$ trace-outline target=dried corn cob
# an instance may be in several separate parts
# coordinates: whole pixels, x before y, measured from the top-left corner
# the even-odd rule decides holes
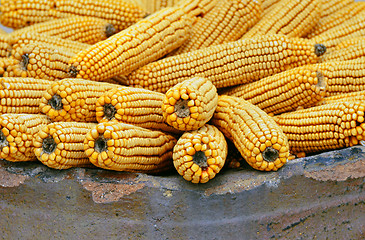
[[[196,77],[189,79],[177,84],[168,90],[165,95],[162,106],[163,116],[166,122],[170,125],[179,130],[185,131],[196,130],[201,127],[210,120],[217,106],[218,98],[217,89],[210,81],[205,78]]]
[[[357,42],[357,43],[350,44],[346,47],[339,47],[338,50],[336,46],[332,51],[331,51],[321,56],[321,61],[340,61],[353,60],[358,58],[365,57],[365,36],[363,36],[361,40],[359,38]],[[344,45],[345,44],[341,45],[344,46]]]
[[[22,48],[17,48],[11,57],[18,61],[18,64],[12,65],[7,67],[6,74],[3,76],[28,77],[39,78],[43,79],[54,80],[61,79],[69,77],[68,71],[68,60],[75,54],[71,52],[64,48],[54,46],[49,44],[32,43],[27,45]]]
[[[7,113],[21,113],[36,114],[40,113],[39,104],[44,92],[51,83],[49,80],[30,78],[22,78],[2,77],[0,80],[0,114]]]
[[[319,102],[315,105],[321,105],[328,104],[336,102],[354,101],[359,100],[364,101],[365,99],[365,90],[360,91],[352,92],[341,94],[335,95],[323,98],[322,101]]]
[[[164,93],[170,88],[179,82],[195,76],[205,77],[213,83],[218,88],[232,86],[252,82],[285,70],[303,65],[314,63],[318,62],[318,56],[322,55],[325,51],[324,45],[319,44],[315,44],[307,39],[291,38],[281,35],[267,35],[221,44],[198,50],[166,58],[153,62],[142,67],[131,73],[128,77],[127,85],[135,87],[140,87]]]
[[[192,29],[189,39],[183,43],[184,44],[172,53],[175,55],[210,46],[220,44],[225,42],[234,41],[238,39],[251,27],[259,20],[261,12],[260,1],[240,0],[220,0],[214,8],[195,24]]]
[[[3,57],[9,57],[10,53],[10,50],[11,48],[8,42],[9,38],[7,34],[0,34],[0,55],[1,59]]]
[[[321,17],[320,19],[312,30],[307,34],[306,38],[312,38],[322,33],[327,31],[332,28],[338,26],[342,24],[346,21],[352,18],[357,17],[358,14],[363,14],[365,10],[365,3],[363,2],[354,2],[352,3],[347,5],[335,12],[325,17]]]
[[[17,35],[27,33],[34,33],[45,34],[51,36],[55,36],[60,38],[67,39],[84,43],[90,44],[94,44],[107,38],[113,35],[116,31],[113,25],[102,19],[90,17],[84,17],[76,16],[78,17],[73,17],[57,19],[35,24],[34,25],[22,28],[11,33],[9,33],[9,38],[12,38]]]
[[[54,122],[56,123],[51,123],[41,128],[35,136],[33,141],[34,149],[34,153],[38,159],[40,161],[45,165],[51,168],[58,169],[67,169],[73,167],[88,167],[93,166],[90,162],[84,151],[84,141],[87,133],[96,126],[96,123],[66,122]]]
[[[289,156],[289,146],[286,137],[274,120],[258,107],[240,98],[223,95],[219,96],[217,108],[212,119],[212,124],[222,131],[225,136],[232,141],[249,165],[258,170],[265,171],[277,170],[283,166],[286,163]]]
[[[92,122],[96,122],[96,114],[95,110],[97,101],[100,96],[107,91],[113,88],[119,87],[119,85],[101,82],[90,81],[88,80],[67,78],[55,82],[46,90],[41,100],[39,105],[41,112],[49,116],[54,121],[61,121]]]
[[[338,44],[343,41],[356,37],[365,36],[365,30],[364,25],[365,17],[365,13],[361,13],[363,14],[358,14],[357,17],[352,18],[340,25],[330,29],[310,39],[317,43],[318,41],[325,45],[327,49],[331,50]]]
[[[168,7],[172,7],[180,0],[141,0],[141,4],[142,6],[147,12],[152,13],[156,12],[164,8]]]
[[[186,132],[179,138],[173,150],[173,162],[175,167],[178,172],[184,179],[193,183],[205,183],[216,176],[224,166],[227,155],[227,143],[224,136],[215,126],[207,124],[197,130]]]
[[[30,0],[18,0],[14,2],[13,0],[2,0],[0,7],[1,14],[0,17],[0,22],[4,25],[16,29],[21,28],[38,23],[43,22],[57,18],[63,18],[77,16],[85,16],[103,19],[113,24],[118,31],[128,27],[145,16],[146,12],[139,6],[130,1],[120,0],[115,0],[111,1],[105,0],[56,0],[52,1]]]
[[[284,112],[293,111],[302,106],[303,108],[313,106],[325,96],[326,81],[322,73],[315,68],[317,67],[310,65],[304,66],[292,69],[270,76],[249,84],[237,86],[222,92],[221,94],[223,94],[242,98],[257,106],[268,114],[279,114]]]
[[[304,152],[305,153],[312,153],[322,151],[326,151],[356,145],[361,140],[365,139],[365,126],[364,119],[365,103],[361,101],[349,101],[347,102],[337,102],[309,108],[282,114],[274,117],[274,119],[280,126],[287,137],[289,142],[291,152],[296,153]]]
[[[74,77],[100,81],[118,75],[124,75],[142,66],[163,56],[181,45],[187,39],[190,26],[190,22],[185,13],[180,8],[166,8],[140,21],[128,28],[110,37],[106,40],[93,45],[89,48],[85,49],[75,56],[69,62],[69,72]]]
[[[335,13],[348,5],[353,4],[354,0],[322,0],[323,3],[321,15],[322,18],[330,15],[334,13]]]
[[[322,0],[306,0],[298,1],[286,0],[282,0],[276,4],[274,9],[273,9],[265,15],[248,31],[241,37],[245,38],[249,38],[254,36],[268,34],[273,33],[278,34],[282,34],[286,35],[290,37],[300,37],[304,36],[315,26],[316,22],[320,19],[321,13]]]
[[[12,58],[8,57],[4,58],[0,58],[0,77],[14,77],[15,74],[14,73],[11,69],[13,69],[17,67],[19,65],[20,61],[17,59]],[[10,71],[7,69],[10,68]]]
[[[172,159],[172,152],[177,140],[172,136],[159,131],[154,131],[128,124],[111,122],[104,123],[100,123],[87,134],[84,143],[84,149],[86,154],[89,158],[91,163],[98,167],[111,170],[120,171],[151,173],[159,173],[173,168]]]
[[[66,48],[68,52],[75,54],[91,45],[67,39],[63,39],[55,36],[49,36],[44,34],[40,34],[36,33],[26,32],[26,33],[13,36],[10,40],[9,38],[9,44],[12,49],[12,54],[10,55],[14,55],[17,50],[18,52],[20,48],[22,48],[27,45],[32,43],[37,44],[42,44],[51,45],[55,47],[57,47]]]
[[[47,116],[39,114],[0,114],[0,158],[3,159],[14,162],[29,161],[33,161],[37,159],[33,151],[33,138],[36,133],[44,126],[51,122]]]
[[[112,121],[123,122],[121,123],[132,124],[141,127],[153,130],[158,130],[170,133],[181,133],[164,122],[163,113],[161,106],[162,106],[165,95],[161,93],[138,88],[127,87],[121,86],[123,87],[114,88],[106,92],[98,98],[95,109],[96,113],[96,118],[99,123],[103,122]]]

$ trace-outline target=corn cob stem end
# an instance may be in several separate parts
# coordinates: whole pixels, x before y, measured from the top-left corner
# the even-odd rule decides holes
[[[197,151],[193,156],[193,162],[199,166],[203,171],[208,167],[207,158],[204,152],[202,151]]]
[[[326,51],[327,49],[325,45],[323,44],[316,44],[314,45],[315,51],[315,53],[318,57],[323,55]]]
[[[270,162],[274,162],[279,156],[279,151],[271,147],[267,147],[262,153],[262,156],[265,161]]]
[[[177,101],[174,107],[174,110],[176,114],[179,118],[184,118],[189,116],[190,114],[190,110],[188,104],[188,102],[189,101],[180,99],[180,100]]]
[[[55,150],[57,146],[56,142],[55,141],[52,137],[48,137],[44,139],[43,138],[42,145],[42,149],[44,153],[49,154],[53,153]]]
[[[103,137],[98,137],[95,141],[95,145],[94,149],[99,153],[103,153],[101,152],[107,151],[107,139],[106,139]]]
[[[53,109],[57,110],[61,110],[63,107],[62,98],[58,94],[54,94],[50,100],[49,99],[48,103]]]
[[[103,106],[103,110],[105,118],[107,118],[109,120],[114,119],[116,112],[117,112],[115,107],[111,104],[108,103]]]

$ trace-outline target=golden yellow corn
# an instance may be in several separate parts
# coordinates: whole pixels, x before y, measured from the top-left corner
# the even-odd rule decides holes
[[[159,92],[155,92],[140,88],[135,88],[122,86],[120,87],[111,89],[100,96],[97,101],[95,109],[96,113],[96,118],[99,123],[110,121],[115,121],[130,124],[149,129],[162,131],[175,134],[176,133],[181,133],[164,122],[162,107],[165,95]]]
[[[0,114],[0,159],[3,159],[14,162],[29,161],[33,161],[37,160],[37,159],[33,151],[34,150],[33,141],[34,135],[44,126],[51,122],[47,116],[40,114]]]
[[[286,163],[289,156],[289,147],[287,139],[280,127],[275,122],[275,121],[262,110],[256,106],[241,98],[223,95],[222,94],[219,98],[217,107],[211,122],[215,126],[222,131],[225,136],[232,141],[248,164],[255,169],[263,171],[276,171]]]
[[[172,158],[173,148],[177,141],[174,137],[163,132],[150,130],[136,126],[123,123],[109,122],[100,123],[87,134],[84,143],[84,149],[86,154],[89,158],[91,163],[98,167],[111,170],[132,172],[153,173],[159,173],[173,168],[173,163]]]
[[[316,63],[321,55],[326,51],[322,44],[316,44],[306,39],[296,38],[292,38],[282,35],[268,35],[266,36],[259,36],[254,38],[244,39],[217,45],[174,56],[168,57],[148,64],[132,72],[128,77],[127,85],[145,88],[151,90],[165,93],[170,88],[179,82],[196,76],[205,77],[213,83],[217,88],[221,88],[231,86],[252,82],[285,70],[307,64]]]
[[[55,36],[60,38],[67,39],[84,43],[90,44],[94,44],[107,38],[113,35],[116,31],[113,25],[104,20],[99,18],[87,17],[75,16],[77,17],[71,17],[51,20],[39,23],[26,27],[19,29],[9,33],[9,39],[17,35],[25,33],[34,33],[45,34],[51,36]]]
[[[47,115],[54,121],[60,121],[67,122],[71,121],[80,122],[96,122],[96,103],[99,97],[107,91],[113,88],[119,87],[119,85],[80,79],[66,78],[52,83],[44,93],[39,105],[41,112]]]
[[[275,8],[276,4],[280,2],[280,0],[261,0],[262,4],[261,3],[262,7],[261,6],[262,10],[262,16],[266,15],[269,12],[273,9]]]
[[[364,101],[365,99],[365,90],[361,90],[363,91],[359,91],[346,93],[335,95],[323,98],[322,101],[319,102],[315,105],[322,105],[331,103],[335,102],[339,102],[352,101],[359,100]]]
[[[0,114],[7,113],[21,113],[36,114],[40,113],[39,104],[45,90],[51,85],[51,81],[42,79],[28,78],[24,78],[2,77],[0,80]]]
[[[10,56],[11,48],[11,47],[8,42],[9,38],[7,34],[0,34],[0,56],[1,58],[5,57],[9,57]]]
[[[315,37],[315,36],[327,31],[332,28],[338,26],[342,24],[346,21],[352,18],[357,17],[357,15],[362,14],[364,13],[365,9],[365,3],[363,2],[351,2],[353,3],[347,5],[335,12],[325,17],[321,17],[320,19],[315,26],[306,36],[306,38],[311,38]]]
[[[173,5],[182,9],[190,16],[199,17],[203,17],[210,11],[214,8],[214,6],[221,0],[180,0]]]
[[[58,169],[67,169],[73,167],[88,167],[93,166],[90,162],[84,151],[84,141],[87,133],[96,126],[96,123],[68,122],[54,122],[42,127],[34,137],[33,143],[34,147],[34,153],[40,162],[51,168]]]
[[[288,138],[291,153],[312,153],[331,150],[356,145],[361,140],[365,139],[365,126],[364,119],[365,103],[362,101],[345,101],[343,102],[336,102],[282,114],[274,117],[274,119],[280,126],[285,134]]]
[[[259,20],[261,12],[261,5],[259,1],[241,0],[220,0],[214,8],[209,12],[193,26],[189,39],[183,43],[184,44],[172,53],[175,55],[210,46],[220,44],[225,42],[234,41],[238,39],[251,27]]]
[[[304,0],[298,1],[286,0],[282,0],[277,3],[273,9],[265,15],[248,31],[241,37],[248,38],[259,35],[270,34],[274,33],[277,34],[282,34],[286,35],[290,37],[300,37],[304,36],[314,27],[316,23],[320,18],[321,14],[322,0]]]
[[[68,60],[75,54],[67,50],[67,49],[48,44],[31,43],[21,48],[17,48],[11,57],[17,60],[19,64],[8,66],[6,72],[9,72],[3,76],[27,77],[40,78],[42,79],[55,80],[66,78],[69,77],[68,70]]]
[[[339,11],[348,5],[353,4],[354,2],[354,0],[322,0],[323,4],[322,8],[321,15],[322,18],[328,16],[337,12],[338,11]]]
[[[141,4],[142,6],[147,12],[152,13],[156,12],[164,8],[168,7],[172,7],[180,0],[141,0]]]
[[[107,39],[93,45],[74,56],[69,62],[69,72],[74,77],[100,81],[106,79],[119,75],[125,75],[134,70],[150,62],[158,59],[180,46],[188,37],[188,32],[191,25],[189,19],[181,9],[177,8],[167,8],[155,13]]]
[[[227,143],[223,134],[213,125],[206,124],[197,130],[186,132],[179,138],[173,150],[173,162],[174,166],[178,172],[184,179],[193,183],[205,183],[212,179],[220,172],[224,165],[227,155]]]
[[[11,69],[15,69],[19,64],[20,61],[17,59],[16,59],[9,57],[3,57],[1,58],[0,59],[0,77],[14,77],[15,74],[14,73]],[[8,68],[10,68],[10,72],[9,70]]]
[[[139,6],[130,1],[120,0],[55,0],[51,1],[33,0],[2,0],[0,7],[0,22],[4,25],[16,29],[58,18],[63,18],[75,16],[81,16],[94,17],[106,20],[108,22],[113,24],[118,31],[128,27],[145,16],[146,12]]]
[[[345,41],[349,43],[347,47],[342,47],[346,44],[345,43],[338,47],[338,45],[331,51],[321,56],[321,61],[340,61],[353,60],[361,57],[365,57],[365,36],[362,36],[361,39],[356,39],[359,40],[355,43],[351,44],[347,41]]]
[[[162,106],[164,120],[170,125],[179,130],[185,131],[196,130],[201,127],[210,120],[217,106],[218,98],[217,89],[207,78],[195,77],[177,84],[168,90],[165,95]]]
[[[365,38],[364,36],[359,36],[357,37],[349,38],[345,40],[342,41],[336,45],[333,49],[334,50],[340,50],[340,49],[349,47],[353,45],[358,44],[359,41],[363,41]]]
[[[300,107],[309,107],[314,105],[321,100],[325,96],[326,84],[326,80],[321,72],[317,70],[315,66],[311,65],[304,66],[288,70],[262,79],[253,83],[236,86],[219,93],[242,98],[257,106],[268,114],[279,114],[285,112],[293,111]]]

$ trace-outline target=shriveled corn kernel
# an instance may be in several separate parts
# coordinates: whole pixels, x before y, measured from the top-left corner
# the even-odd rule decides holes
[[[96,123],[68,122],[54,122],[42,127],[34,137],[33,144],[34,142],[34,152],[39,161],[40,161],[45,165],[51,168],[58,169],[67,169],[73,167],[88,167],[93,166],[90,162],[88,157],[84,151],[84,140],[87,133],[96,126]]]
[[[188,32],[191,26],[191,21],[181,9],[177,8],[166,8],[149,16],[126,29],[112,36],[105,40],[95,44],[75,55],[69,62],[69,72],[74,77],[100,81],[112,77],[119,75],[124,75],[150,62],[160,58],[181,45],[188,37]],[[93,68],[98,70],[92,71]],[[92,60],[97,58],[97,61]]]
[[[246,33],[241,37],[248,38],[259,35],[271,34],[272,33],[278,34],[282,34],[286,35],[290,37],[300,37],[304,36],[314,27],[316,23],[320,18],[321,14],[322,0],[306,0],[298,1],[286,0],[282,0],[275,4],[272,10],[265,15]]]
[[[281,129],[270,116],[267,115],[263,110],[243,99],[236,97],[221,95],[219,98],[217,107],[211,122],[222,131],[225,136],[232,141],[249,165],[258,170],[265,171],[276,171],[286,163],[289,156],[289,147],[287,139]],[[264,141],[260,141],[263,136]],[[274,138],[276,143],[274,144]]]
[[[97,82],[88,80],[80,79],[67,78],[55,82],[48,87],[41,100],[39,105],[41,112],[47,115],[54,121],[61,121],[92,122],[96,122],[96,103],[99,97],[107,91],[111,89],[119,87],[119,85],[101,82]]]
[[[162,106],[163,116],[164,120],[170,125],[179,130],[185,131],[196,130],[201,127],[211,119],[217,105],[218,99],[217,89],[207,78],[195,77],[177,84],[168,90],[165,95]]]
[[[34,154],[33,149],[34,151],[33,139],[34,135],[44,126],[51,122],[47,116],[40,114],[0,114],[0,158],[3,159],[14,162],[29,161],[33,161],[38,160]]]
[[[113,35],[116,31],[113,25],[102,19],[98,18],[90,17],[85,17],[78,16],[74,17],[70,17],[51,20],[39,23],[26,27],[19,29],[9,33],[9,38],[12,38],[14,36],[26,33],[34,33],[45,34],[51,36],[55,36],[60,38],[67,39],[84,43],[90,44],[94,44],[107,38]]]
[[[257,106],[267,113],[270,114],[279,114],[285,112],[293,111],[300,107],[306,108],[314,105],[321,100],[322,100],[325,95],[326,85],[326,80],[321,72],[313,65],[307,65],[292,69],[267,77],[255,82],[230,88],[219,93],[242,98]]]
[[[189,168],[193,173],[191,180],[192,183],[205,183],[216,176],[224,166],[227,155],[227,143],[223,134],[213,125],[206,124],[197,130],[186,132],[179,138],[173,150],[173,162],[175,167],[179,174],[183,176],[186,180],[191,178],[189,177],[184,177],[185,173],[190,173]],[[191,143],[194,147],[194,152],[187,151],[186,144]],[[189,167],[185,167],[187,163],[192,163]],[[208,178],[203,178],[206,172]],[[208,140],[203,142],[203,138],[207,138]]]
[[[132,172],[155,173],[163,172],[172,168],[172,152],[177,140],[170,135],[159,131],[155,131],[123,123],[109,122],[99,123],[99,124],[87,134],[84,143],[84,149],[89,158],[91,163],[98,167],[111,170]]]
[[[161,106],[163,105],[164,94],[157,92],[150,91],[145,89],[128,87],[121,86],[121,87],[111,89],[100,96],[97,101],[95,109],[96,113],[96,118],[98,122],[116,121],[134,125],[145,128],[154,130],[158,130],[171,133],[181,133],[179,131],[164,122],[163,113]]]
[[[244,39],[217,45],[174,56],[168,57],[148,64],[136,70],[129,74],[127,84],[134,87],[140,87],[164,93],[170,88],[179,82],[196,76],[208,78],[217,88],[221,88],[231,86],[252,82],[260,79],[288,69],[317,62],[319,57],[325,52],[324,46],[320,44],[314,44],[306,39],[292,38],[282,35],[267,35],[248,39]]]
[[[365,103],[362,101],[355,101],[335,102],[283,114],[273,117],[288,138],[291,152],[295,154],[301,152],[312,153],[337,149],[352,146],[356,143],[350,140],[354,137],[360,139],[364,139],[365,135],[363,131],[357,132],[357,127],[364,131],[365,127],[364,118]],[[354,112],[354,117],[348,118],[346,112]],[[351,124],[354,118],[354,125]]]

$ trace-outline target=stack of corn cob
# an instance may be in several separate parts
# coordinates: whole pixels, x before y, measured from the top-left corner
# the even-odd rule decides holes
[[[253,168],[262,171],[276,171],[292,158],[360,144],[365,138],[365,63],[364,39],[365,3],[348,0],[305,0],[301,1],[279,0],[212,0],[149,1],[127,0],[108,1],[96,0],[53,0],[46,3],[37,0],[2,0],[0,7],[0,23],[15,30],[11,33],[0,33],[0,158],[14,162],[38,160],[51,168],[64,169],[75,167],[97,167],[110,170],[158,174],[175,168],[183,178],[194,183],[205,183],[216,176],[223,167],[240,167],[242,159]]]

